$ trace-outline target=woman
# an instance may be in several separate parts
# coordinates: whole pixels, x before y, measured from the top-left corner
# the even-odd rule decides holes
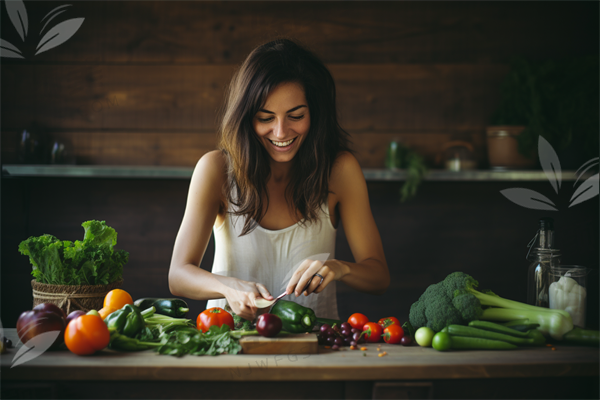
[[[317,57],[292,41],[279,39],[258,47],[248,57],[236,73],[230,85],[220,131],[219,149],[205,154],[196,165],[191,181],[185,213],[176,240],[169,272],[169,286],[173,295],[200,300],[208,300],[207,308],[228,304],[235,313],[245,319],[254,320],[258,311],[255,302],[259,297],[270,300],[284,292],[296,295],[291,300],[309,307],[320,317],[338,319],[335,282],[340,281],[363,293],[382,294],[389,287],[390,278],[379,234],[370,209],[366,184],[359,163],[347,148],[347,135],[337,123],[334,83],[330,73]],[[336,228],[342,222],[356,263],[334,259]],[[211,272],[198,268],[213,230],[215,237],[215,258]]]

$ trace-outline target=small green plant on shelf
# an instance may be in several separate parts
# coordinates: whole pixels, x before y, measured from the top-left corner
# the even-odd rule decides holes
[[[413,150],[402,144],[397,142],[392,142],[388,148],[386,158],[386,167],[390,169],[405,169],[407,175],[406,180],[400,190],[400,201],[404,202],[414,197],[421,182],[424,176],[427,172],[427,168],[422,157]]]

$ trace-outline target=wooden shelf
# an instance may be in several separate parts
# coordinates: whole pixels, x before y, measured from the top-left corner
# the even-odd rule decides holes
[[[193,167],[141,166],[73,165],[3,165],[2,170],[3,177],[46,177],[69,178],[112,178],[135,179],[190,179],[193,171]],[[546,181],[547,177],[542,170],[477,170],[456,172],[444,170],[430,170],[424,179],[430,181]],[[407,175],[405,170],[371,169],[363,169],[364,176],[367,181],[404,181]],[[562,171],[562,181],[576,181],[575,171]],[[590,176],[586,173],[585,178]]]
[[[116,178],[133,179],[137,178],[150,179],[190,179],[194,168],[187,167],[147,166],[67,165],[4,165],[2,169],[3,177],[52,177],[75,178]],[[542,170],[480,170],[464,171],[430,170],[424,179],[430,181],[544,181],[548,179]],[[363,169],[366,181],[404,181],[406,177],[406,171],[402,170],[374,169]],[[576,179],[575,171],[562,171],[562,181],[572,181]]]

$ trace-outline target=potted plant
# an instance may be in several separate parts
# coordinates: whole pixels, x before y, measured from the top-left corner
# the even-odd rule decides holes
[[[562,163],[573,166],[580,165],[582,161],[598,155],[599,86],[598,67],[598,55],[562,61],[532,62],[520,57],[513,61],[509,72],[502,83],[500,104],[491,118],[491,125],[488,129],[488,149],[491,167],[516,168],[535,164],[538,138],[541,134],[559,154],[568,158]],[[509,154],[509,147],[506,143],[511,142],[518,154]]]

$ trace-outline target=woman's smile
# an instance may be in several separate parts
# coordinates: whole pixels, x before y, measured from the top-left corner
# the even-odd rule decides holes
[[[294,138],[287,141],[276,141],[269,139],[270,142],[275,146],[277,151],[287,151],[292,148],[291,144],[295,142],[296,138]]]

